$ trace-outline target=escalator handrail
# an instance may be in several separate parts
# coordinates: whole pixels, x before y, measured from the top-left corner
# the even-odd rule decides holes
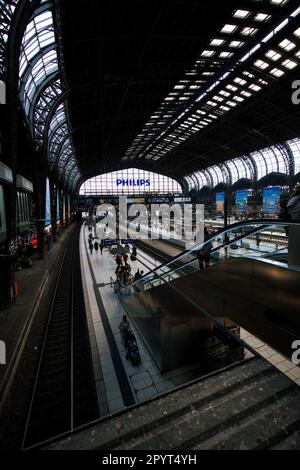
[[[136,283],[141,282],[145,278],[152,274],[155,275],[157,270],[169,265],[170,264],[186,255],[190,252],[197,251],[203,248],[207,244],[219,236],[228,232],[236,228],[241,228],[254,225],[260,225],[260,227],[241,235],[233,240],[229,241],[222,245],[211,250],[213,252],[249,236],[253,232],[260,231],[268,226],[277,225],[300,225],[300,221],[293,221],[282,219],[254,219],[235,223],[222,228],[211,235],[203,242],[199,245],[194,248],[184,250],[184,251],[172,258],[168,261],[158,266],[149,272],[145,274],[137,280],[127,285],[122,287],[121,290],[126,288],[130,286],[131,287]],[[192,260],[190,260],[182,265],[181,268],[197,259],[197,256]],[[171,269],[165,273],[163,273],[164,275],[171,271],[175,269]],[[156,276],[159,278],[160,276]]]

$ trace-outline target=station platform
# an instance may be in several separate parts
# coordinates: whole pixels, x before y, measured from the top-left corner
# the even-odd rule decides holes
[[[127,314],[114,291],[112,280],[115,276],[116,262],[114,256],[110,254],[108,248],[103,248],[103,254],[94,250],[91,255],[88,249],[88,232],[87,227],[83,225],[80,238],[80,248],[83,285],[91,342],[93,360],[99,407],[102,415],[111,414],[163,392],[169,390],[198,376],[198,364],[192,364],[162,375],[151,355],[142,338],[131,321],[131,328],[137,339],[142,362],[136,367],[126,360],[124,347],[122,344],[119,326],[123,316]],[[155,261],[151,260],[145,253],[140,254],[138,249],[137,261],[128,261],[131,265],[133,274],[139,269],[145,272],[154,267]]]

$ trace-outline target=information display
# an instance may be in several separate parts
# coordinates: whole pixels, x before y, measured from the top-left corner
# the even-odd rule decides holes
[[[46,180],[46,195],[45,214],[45,226],[47,226],[51,224],[51,213],[50,194],[50,185],[48,177]]]
[[[59,220],[60,218],[60,214],[59,199],[59,191],[57,188],[57,204],[56,219]]]
[[[236,195],[235,199],[236,205],[236,212],[239,213],[243,213],[247,210],[248,198],[249,194],[249,190],[238,190],[240,191],[236,191]]]
[[[273,187],[264,188],[263,191],[263,202],[264,212],[267,213],[275,213],[279,211],[279,204],[281,188],[278,186]]]
[[[223,211],[224,209],[224,204],[225,196],[224,192],[218,192],[220,193],[216,193],[216,210],[219,211]]]

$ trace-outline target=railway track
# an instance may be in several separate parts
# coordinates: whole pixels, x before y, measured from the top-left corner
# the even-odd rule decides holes
[[[78,228],[64,253],[57,279],[49,312],[49,316],[41,349],[40,358],[33,388],[23,437],[22,448],[25,449],[47,440],[59,434],[70,432],[75,428],[94,419],[99,417],[96,392],[94,381],[88,332],[86,321],[79,256],[79,237],[80,229]]]

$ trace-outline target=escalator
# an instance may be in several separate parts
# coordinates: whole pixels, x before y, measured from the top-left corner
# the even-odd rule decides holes
[[[297,235],[300,235],[300,223],[268,219],[262,219],[233,224],[220,230],[206,240],[203,244],[195,246],[150,272],[137,281],[120,289],[118,293],[121,301],[142,335],[161,370],[168,370],[186,363],[198,348],[199,339],[216,330],[225,335],[232,335],[237,325],[244,328],[289,358],[293,351],[291,347],[293,340],[300,338],[300,318],[299,314],[300,300],[299,291],[300,271],[295,260],[297,253]],[[199,250],[207,251],[208,246],[210,253],[209,267],[202,269],[203,263],[198,256]]]

